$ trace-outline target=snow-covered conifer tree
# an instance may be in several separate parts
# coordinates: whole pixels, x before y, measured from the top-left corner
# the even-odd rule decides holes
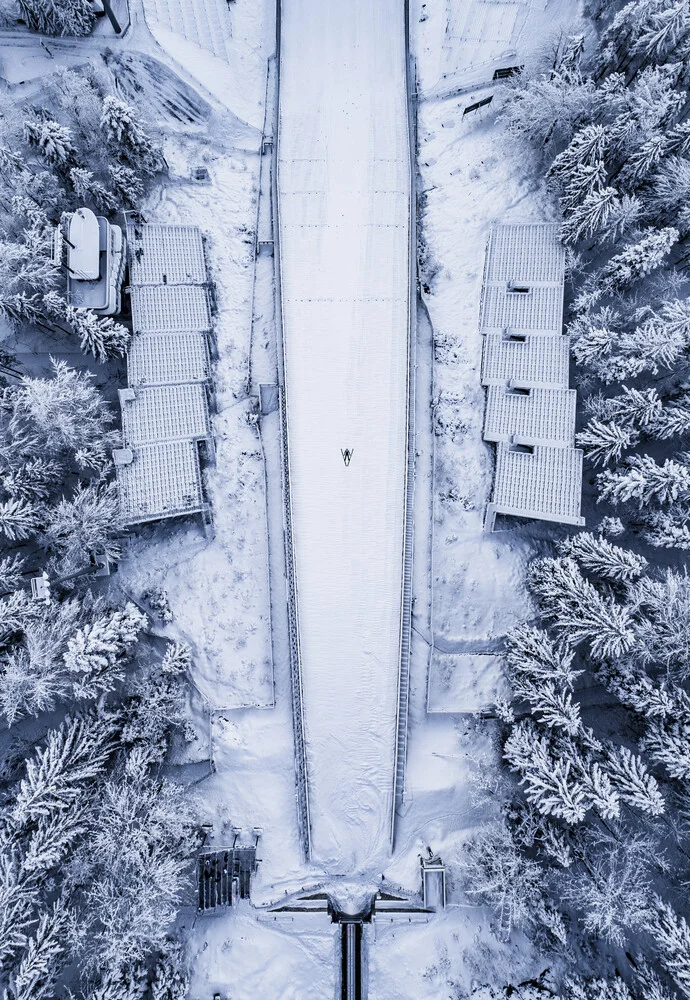
[[[123,608],[102,616],[82,626],[68,642],[64,657],[65,665],[72,676],[75,694],[79,698],[94,698],[111,689],[123,677],[124,657],[136,643],[147,621],[146,616],[131,602]]]
[[[99,317],[90,309],[68,306],[66,310],[66,321],[79,339],[81,348],[84,353],[89,353],[102,363],[117,357],[121,357],[125,355],[131,337],[130,333],[125,326],[116,322],[110,317]]]
[[[573,669],[574,652],[560,643],[556,643],[546,631],[526,624],[517,625],[507,636],[506,651],[506,663],[511,671],[519,671],[527,674],[535,680],[552,681],[564,689],[572,689],[574,682],[581,672]]]
[[[654,940],[662,967],[672,978],[684,997],[690,997],[690,928],[684,918],[675,912],[669,904],[657,896],[654,900],[649,917],[648,929]]]
[[[559,546],[562,553],[574,559],[587,569],[601,577],[618,582],[628,582],[640,576],[647,568],[647,560],[642,556],[612,544],[605,538],[586,532],[580,532],[565,539]]]
[[[69,924],[72,918],[70,911],[61,901],[56,901],[51,908],[40,914],[37,927],[28,941],[17,968],[10,977],[8,1000],[41,1000],[54,996],[55,983],[66,957]]]
[[[119,539],[122,533],[121,515],[116,483],[111,482],[105,485],[92,485],[84,486],[80,483],[71,498],[63,498],[45,513],[46,525],[43,538],[46,545],[54,549],[60,557],[63,572],[70,573],[82,567],[98,554],[104,553],[108,558],[114,561],[119,557],[120,551]]]
[[[184,953],[182,947],[173,941],[166,945],[164,953],[156,966],[151,987],[151,1000],[186,1000],[189,986],[189,980],[184,967]]]
[[[40,33],[59,36],[69,35],[80,36],[87,35],[92,29],[95,22],[95,12],[87,0],[17,0],[24,19],[32,30]]]
[[[464,857],[465,892],[492,907],[497,914],[501,936],[507,939],[514,927],[528,927],[538,922],[538,905],[542,898],[542,878],[540,866],[535,862],[525,857],[516,847],[507,831],[502,827],[490,827],[474,839]]]
[[[38,749],[33,757],[27,760],[25,777],[20,782],[10,814],[13,821],[19,828],[55,811],[70,810],[83,794],[83,785],[102,774],[113,750],[112,738],[115,730],[114,722],[96,718],[78,717],[62,724],[59,728],[49,731],[45,746]]]
[[[588,807],[583,787],[574,775],[571,761],[562,759],[553,749],[548,739],[537,731],[533,724],[519,721],[512,729],[504,745],[504,757],[512,769],[520,774],[520,783],[523,787],[526,798],[544,815],[559,817],[572,825],[583,821]]]
[[[136,207],[142,198],[144,191],[144,185],[136,171],[122,164],[111,164],[108,169],[112,186],[118,198],[127,206]]]
[[[35,533],[40,523],[38,508],[24,497],[17,496],[0,503],[0,530],[7,540],[11,542],[26,540]]]
[[[655,778],[648,771],[640,756],[633,753],[626,747],[618,747],[609,751],[606,764],[608,773],[621,799],[630,805],[653,816],[663,815],[665,809],[664,801]]]
[[[162,169],[163,162],[161,149],[153,141],[144,128],[135,109],[117,97],[109,95],[104,100],[101,121],[101,128],[108,146],[113,153],[128,166],[141,174],[152,175]]]
[[[644,926],[651,882],[649,876],[651,847],[647,839],[628,835],[622,841],[610,836],[588,836],[586,843],[586,864],[577,870],[564,873],[559,880],[559,889],[564,898],[580,912],[580,919],[586,931],[612,944],[624,946],[630,932]]]
[[[0,591],[6,591],[13,590],[21,583],[25,564],[24,558],[16,553],[0,558]]]
[[[605,187],[593,191],[576,207],[564,222],[561,228],[561,236],[565,243],[576,243],[582,240],[590,238],[605,228],[610,215],[619,203],[618,191],[612,187]],[[651,249],[647,249],[647,259],[651,254]]]
[[[614,504],[638,501],[640,508],[650,503],[669,504],[687,495],[690,491],[690,468],[672,459],[665,459],[661,466],[650,455],[634,455],[627,459],[617,471],[606,470],[597,477],[601,499]]]
[[[51,166],[66,168],[74,161],[76,150],[71,130],[66,126],[52,120],[43,118],[37,118],[24,122],[24,135],[29,145],[35,147]]]
[[[660,230],[650,229],[635,243],[629,245],[620,253],[611,258],[602,270],[601,277],[602,285],[613,292],[622,292],[636,281],[650,274],[665,262],[673,246],[679,238],[679,231],[671,226]]]
[[[63,360],[53,361],[54,375],[53,379],[25,378],[12,398],[15,413],[28,419],[33,429],[40,439],[41,455],[53,457],[68,452],[76,452],[81,449],[100,451],[115,446],[118,439],[110,430],[113,417],[101,394],[94,385],[94,375],[87,371],[78,371],[69,367]]]
[[[649,428],[649,433],[654,437],[660,440],[667,440],[674,437],[687,435],[690,431],[690,407],[688,407],[688,400],[684,398],[665,407],[661,410]]]
[[[73,167],[68,174],[76,196],[84,202],[92,201],[98,209],[109,215],[118,209],[118,198],[93,176],[93,172],[82,167]]]
[[[61,481],[63,471],[59,463],[52,460],[38,457],[29,459],[22,464],[10,469],[2,479],[2,486],[10,496],[34,503],[47,500]]]
[[[647,543],[655,547],[668,548],[677,548],[681,550],[690,550],[690,507],[684,504],[672,504],[668,510],[652,512],[645,517],[643,537]]]
[[[649,726],[641,743],[641,747],[655,763],[663,766],[672,778],[690,782],[690,715],[684,718],[671,720],[655,720]]]
[[[611,420],[606,422],[596,419],[592,419],[585,428],[576,435],[576,443],[584,449],[589,460],[596,466],[619,460],[623,452],[639,443],[639,434],[633,427]]]
[[[631,615],[626,606],[621,605],[599,593],[589,581],[585,580],[574,560],[566,558],[537,560],[530,569],[529,586],[539,599],[543,613],[553,621],[570,644],[575,645],[584,640],[589,642],[593,654],[596,658],[622,655],[632,649],[636,642]]]

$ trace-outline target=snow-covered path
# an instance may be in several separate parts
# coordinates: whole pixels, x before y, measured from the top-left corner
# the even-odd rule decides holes
[[[397,0],[283,0],[278,170],[283,318],[293,524],[313,857],[334,874],[367,871],[387,852],[392,803],[400,633],[407,410],[410,180],[405,69],[404,4]],[[349,449],[353,457],[347,465],[342,452]]]

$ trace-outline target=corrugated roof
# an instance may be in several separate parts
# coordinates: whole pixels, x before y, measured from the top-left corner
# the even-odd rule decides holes
[[[133,337],[128,350],[127,359],[128,382],[130,386],[151,385],[161,385],[188,382],[205,382],[210,376],[211,367],[207,335],[200,332],[149,334],[138,334]]]
[[[485,284],[510,281],[523,282],[543,282],[563,284],[565,268],[565,251],[558,238],[558,227],[552,224],[509,224],[493,226],[489,238],[484,278]]]
[[[207,509],[203,499],[197,444],[191,440],[142,445],[133,450],[133,460],[130,465],[116,466],[121,510],[125,523],[134,524],[156,519],[200,512]]]
[[[187,438],[196,440],[208,438],[210,434],[210,422],[205,387],[199,383],[137,388],[135,398],[122,404],[123,440],[128,447],[156,441],[168,441]]]
[[[511,340],[500,334],[489,334],[484,337],[482,364],[482,385],[513,385],[538,388],[567,388],[569,383],[569,365],[570,339],[565,336],[527,336],[521,340]]]
[[[130,291],[134,333],[155,333],[196,331],[205,332],[211,330],[211,318],[207,290],[205,286],[190,285],[148,286],[131,287]]]
[[[484,431],[485,441],[513,441],[520,444],[564,446],[574,443],[576,401],[576,390],[562,389],[542,389],[536,388],[521,390],[509,389],[504,386],[488,386]]]
[[[127,227],[130,273],[132,286],[152,285],[205,284],[207,279],[202,236],[200,229],[194,226],[146,224],[136,225],[130,220]]]
[[[212,328],[202,238],[197,227],[141,224],[128,221],[130,261],[130,292],[134,332],[127,358],[129,389],[120,392],[124,448],[117,457],[116,468],[123,521],[130,524],[204,511],[210,508],[204,498],[199,459],[199,440],[207,440],[212,451],[211,427],[205,383],[211,371],[207,332]]]
[[[555,448],[536,446],[531,453],[514,449],[502,442],[497,446],[497,461],[493,496],[487,520],[497,513],[549,520],[578,525],[585,523],[580,514],[583,453],[579,448]]]
[[[480,332],[497,332],[507,330],[511,332],[561,334],[562,328],[563,292],[565,265],[565,252],[558,240],[556,227],[550,224],[496,226],[492,228],[487,247],[480,310]]]

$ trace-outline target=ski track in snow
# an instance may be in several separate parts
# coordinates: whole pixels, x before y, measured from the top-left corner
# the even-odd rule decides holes
[[[293,0],[283,6],[281,100],[278,176],[285,355],[294,540],[313,845],[314,857],[333,873],[361,872],[387,851],[392,795],[400,631],[407,393],[409,173],[403,7],[397,0],[353,0]],[[346,467],[341,449],[354,452]]]

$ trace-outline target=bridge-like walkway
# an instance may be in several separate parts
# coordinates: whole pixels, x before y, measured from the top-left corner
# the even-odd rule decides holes
[[[334,874],[368,870],[389,847],[396,767],[396,734],[403,611],[403,560],[407,471],[409,310],[410,162],[406,89],[405,4],[398,0],[282,0],[278,154],[278,209],[287,431],[294,568],[313,857]]]

